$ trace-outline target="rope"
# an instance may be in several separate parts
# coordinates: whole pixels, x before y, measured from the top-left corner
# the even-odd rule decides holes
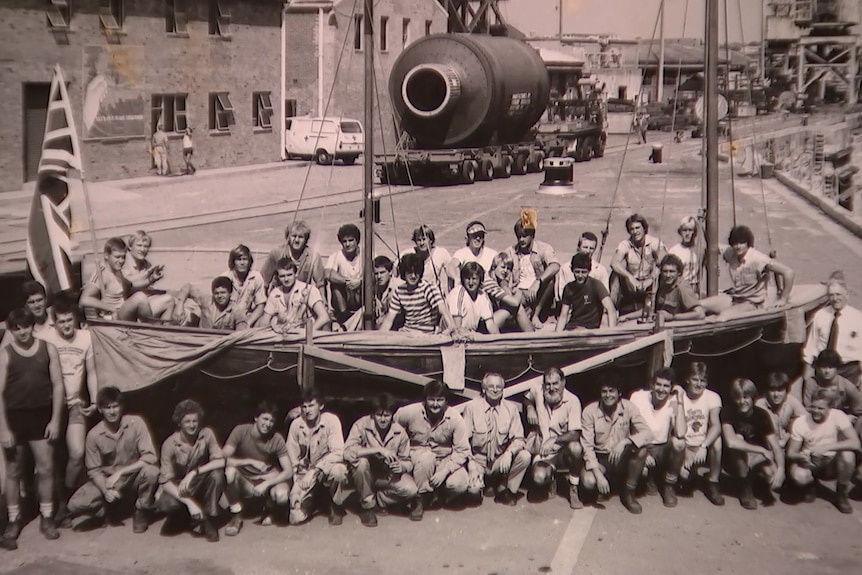
[[[692,347],[690,342],[687,350],[673,353],[674,357],[679,355],[688,354],[694,357],[702,357],[707,358],[720,357],[738,352],[762,340],[763,330],[759,329],[757,335],[749,341],[732,348],[720,352],[710,353],[703,352],[697,353],[691,351]],[[776,342],[768,342],[771,343],[778,343]]]

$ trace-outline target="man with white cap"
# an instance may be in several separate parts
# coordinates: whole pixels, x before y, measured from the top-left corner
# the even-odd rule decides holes
[[[490,270],[494,258],[498,253],[495,249],[490,248],[485,245],[486,229],[483,223],[477,220],[473,220],[467,225],[465,233],[466,245],[455,252],[449,262],[447,268],[447,272],[450,278],[460,278],[460,267],[467,262],[475,261],[480,264],[487,274]]]

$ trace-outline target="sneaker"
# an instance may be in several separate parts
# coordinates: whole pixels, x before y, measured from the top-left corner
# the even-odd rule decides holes
[[[495,496],[495,501],[498,503],[509,506],[517,506],[517,495],[513,493],[507,489],[504,489]]]
[[[660,492],[663,504],[665,507],[672,508],[677,506],[678,502],[677,496],[675,488],[675,484],[664,483]]]
[[[329,525],[336,526],[342,525],[345,512],[343,507],[332,502],[330,506],[329,516],[328,521]]]
[[[360,518],[362,526],[371,527],[376,527],[378,524],[377,518],[375,512],[373,508],[369,509],[362,509],[360,512]]]
[[[847,490],[842,490],[839,485],[839,489],[836,494],[835,505],[838,510],[842,513],[847,514],[853,513],[853,509],[848,499]]]
[[[20,517],[13,521],[9,521],[3,534],[3,537],[5,540],[15,542],[19,538],[23,525]]]
[[[719,490],[718,483],[710,481],[708,482],[706,487],[704,493],[706,497],[713,505],[718,506],[725,506],[725,501]]]
[[[231,518],[226,527],[225,528],[225,536],[235,536],[239,533],[243,526],[243,522],[238,513],[234,513],[236,514],[231,514]]]
[[[218,542],[220,538],[219,535],[218,530],[215,526],[210,518],[206,517],[201,521],[201,524],[203,535],[206,541],[211,542]]]
[[[620,496],[621,503],[628,511],[633,514],[642,514],[642,508],[640,504],[635,497],[632,490],[627,489],[622,492]]]
[[[576,510],[583,508],[583,504],[580,499],[578,491],[578,485],[570,484],[569,489],[569,505],[571,509]]]
[[[133,516],[133,533],[138,534],[146,532],[149,526],[149,522],[147,517],[147,513],[142,509],[136,509]]]
[[[40,516],[40,531],[46,539],[51,540],[55,540],[59,538],[60,534],[58,531],[52,518],[43,516]]]
[[[410,521],[422,521],[424,514],[424,507],[423,502],[421,496],[417,496],[412,507],[410,511]]]

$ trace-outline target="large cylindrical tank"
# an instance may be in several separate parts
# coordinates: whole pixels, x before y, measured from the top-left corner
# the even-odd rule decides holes
[[[480,146],[520,142],[543,113],[549,99],[549,79],[546,67],[536,50],[524,42],[509,37],[467,34],[440,34],[423,37],[407,48],[399,57],[392,68],[389,84],[390,97],[402,128],[415,139],[416,147],[427,149]]]

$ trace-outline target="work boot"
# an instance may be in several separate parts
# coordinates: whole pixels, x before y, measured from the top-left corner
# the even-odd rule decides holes
[[[424,508],[422,496],[420,495],[415,498],[412,508],[410,512],[410,521],[422,521],[424,514]]]
[[[7,541],[16,542],[20,535],[23,526],[22,521],[19,516],[15,521],[9,521],[3,534],[3,538]]]
[[[342,525],[345,514],[344,508],[340,505],[339,505],[331,501],[328,520],[329,525],[336,526]]]
[[[839,484],[836,489],[835,507],[842,513],[847,514],[853,513],[853,509],[848,499],[848,486]]]
[[[483,489],[482,494],[484,497],[494,497],[496,494],[495,489],[493,485],[485,485]]]
[[[634,490],[627,487],[621,492],[620,499],[622,504],[631,514],[642,514],[642,508],[640,504],[634,496]]]
[[[40,516],[40,531],[46,539],[51,540],[55,540],[59,538],[60,534],[58,531],[52,518],[44,516]]]
[[[232,513],[229,521],[225,529],[225,536],[235,536],[239,533],[243,526],[243,522],[239,514],[240,513]]]
[[[677,506],[678,502],[676,491],[676,484],[669,483],[665,482],[662,486],[661,492],[660,492],[663,504],[665,507],[672,508]]]
[[[0,535],[0,548],[11,551],[17,550],[18,548],[17,542],[13,540],[8,540],[2,535]]]
[[[360,514],[360,518],[362,526],[371,527],[376,527],[378,523],[374,508],[368,509],[361,509]]]
[[[219,535],[218,530],[213,523],[211,518],[207,517],[204,517],[201,522],[202,533],[206,541],[211,542],[218,542],[220,538]]]
[[[753,488],[750,479],[746,479],[744,483],[740,497],[740,502],[742,507],[748,510],[753,510],[757,509],[757,502],[753,494]]]
[[[495,497],[495,501],[498,503],[509,506],[513,506],[517,505],[517,495],[513,493],[507,489],[502,489]]]
[[[655,496],[659,494],[659,490],[651,474],[647,479],[645,485],[645,495],[650,496]]]
[[[812,482],[804,487],[803,499],[805,503],[812,503],[816,501],[817,495],[817,485],[816,481],[812,481]]]
[[[146,511],[142,509],[136,509],[133,516],[133,533],[138,534],[146,532],[149,526],[149,522]]]
[[[718,482],[708,481],[704,493],[706,497],[713,505],[718,506],[725,506],[725,501],[719,490]]]
[[[578,485],[574,484],[569,484],[569,502],[570,508],[574,510],[583,509],[583,504],[579,496],[578,489]]]

